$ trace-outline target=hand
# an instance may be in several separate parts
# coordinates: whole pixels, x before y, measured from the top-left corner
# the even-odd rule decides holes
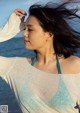
[[[23,16],[21,18],[21,22],[24,22],[25,17],[27,14],[24,10],[20,9],[17,9],[14,11],[16,15],[21,16]]]

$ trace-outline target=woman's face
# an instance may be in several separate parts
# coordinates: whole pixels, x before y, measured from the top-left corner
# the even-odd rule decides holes
[[[26,48],[28,49],[35,50],[40,50],[38,49],[43,48],[46,43],[46,41],[48,37],[47,33],[48,35],[48,33],[43,31],[43,28],[41,27],[37,18],[33,16],[29,16],[25,24],[25,30],[23,34],[24,38],[24,43]]]

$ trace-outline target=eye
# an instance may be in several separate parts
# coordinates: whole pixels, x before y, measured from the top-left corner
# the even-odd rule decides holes
[[[28,29],[28,31],[34,31],[32,29]]]
[[[26,28],[22,29],[25,30],[26,30]]]
[[[25,26],[23,30],[26,30],[26,28]]]

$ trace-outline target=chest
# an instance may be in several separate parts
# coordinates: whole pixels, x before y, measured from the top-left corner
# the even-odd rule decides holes
[[[48,104],[50,106],[57,108],[57,109],[67,107],[65,106],[70,107],[74,104],[75,105],[77,100],[80,100],[79,93],[80,95],[79,88],[77,85],[77,82],[73,79],[70,78],[65,80],[64,82],[62,79],[58,79],[56,76],[56,78],[52,80],[52,78],[48,79],[50,78],[47,79],[43,77],[39,78],[35,77],[37,78],[34,77],[32,78],[31,78],[23,84],[23,85],[20,91],[20,99],[26,103],[28,103],[29,100],[29,102],[31,101],[35,102],[35,100],[38,102],[42,102]],[[74,83],[75,81],[75,85]]]
[[[49,107],[51,108],[58,109],[60,111],[65,108],[65,110],[67,105],[67,108],[74,107],[76,104],[77,100],[80,100],[80,76],[76,77],[77,76],[71,77],[74,75],[62,75],[62,77],[58,75],[57,76],[54,74],[50,74],[42,72],[37,69],[34,70],[34,67],[29,66],[31,65],[26,66],[22,65],[22,67],[18,68],[14,67],[16,71],[13,70],[10,74],[11,74],[10,82],[12,80],[11,86],[12,84],[14,88],[16,93],[17,93],[18,100],[21,101],[21,102],[24,106],[29,107],[35,109],[35,108],[39,109],[43,107],[44,105]],[[27,67],[27,71],[26,69]]]
[[[54,63],[52,62],[47,63],[49,64],[42,65],[44,64],[40,65],[36,62],[35,61],[34,67],[40,70],[46,72],[50,73],[54,74],[52,73],[58,74],[58,68],[55,61]]]

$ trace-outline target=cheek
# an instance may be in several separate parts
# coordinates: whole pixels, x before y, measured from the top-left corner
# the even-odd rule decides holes
[[[40,29],[38,31],[38,29],[34,31],[29,33],[28,37],[30,42],[30,44],[33,48],[38,47],[40,47],[44,45],[46,41],[45,40],[45,36],[44,32]]]
[[[31,43],[38,45],[41,45],[39,44],[44,43],[44,35],[43,35],[40,33],[35,33],[31,35],[29,35],[29,36]]]

